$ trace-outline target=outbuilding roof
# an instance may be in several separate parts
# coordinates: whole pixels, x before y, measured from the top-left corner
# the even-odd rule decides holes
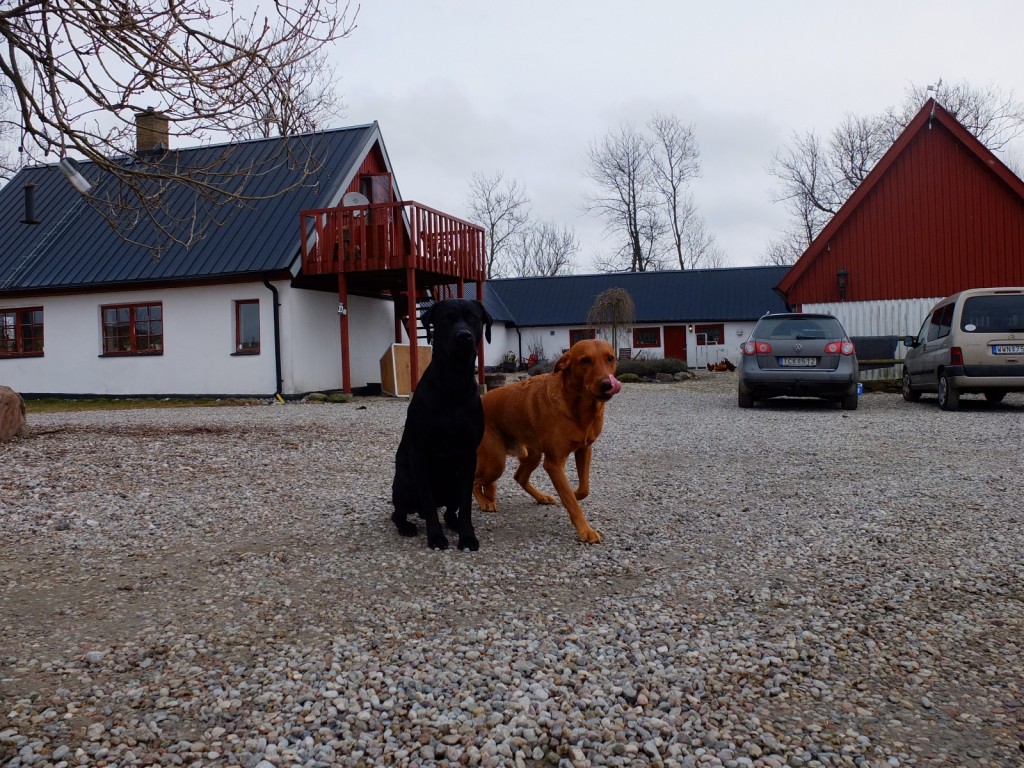
[[[236,169],[259,169],[245,178],[245,204],[203,211],[204,201],[183,185],[165,184],[163,207],[186,217],[194,210],[223,223],[212,225],[200,240],[188,247],[167,240],[142,216],[137,223],[120,221],[130,237],[124,237],[67,182],[56,164],[23,168],[0,192],[0,294],[81,289],[187,280],[198,281],[295,270],[299,252],[299,211],[335,205],[375,142],[383,145],[377,123],[309,134],[168,151],[164,162],[206,168],[220,176]],[[94,163],[82,162],[82,173],[95,187],[96,196],[118,194],[116,178],[104,178]],[[33,183],[36,224],[25,223],[25,186]],[[316,167],[311,169],[308,159],[315,158]]]
[[[585,324],[588,313],[598,295],[609,288],[621,288],[627,291],[634,303],[637,323],[720,322],[751,320],[767,312],[785,312],[785,303],[773,289],[788,271],[788,265],[694,270],[645,272],[497,279],[485,282],[484,302],[495,319],[506,320],[520,326],[559,326]]]

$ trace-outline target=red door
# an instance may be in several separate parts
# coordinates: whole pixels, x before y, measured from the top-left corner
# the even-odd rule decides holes
[[[687,348],[686,327],[685,325],[668,326],[664,326],[664,356],[667,358],[674,358],[686,361]]]

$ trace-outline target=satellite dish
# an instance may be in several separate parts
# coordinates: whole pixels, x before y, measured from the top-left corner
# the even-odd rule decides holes
[[[366,206],[370,205],[369,199],[363,194],[359,192],[349,192],[344,195],[341,202],[343,206],[347,207],[360,206]]]
[[[83,194],[88,193],[92,186],[81,173],[78,163],[73,158],[64,157],[59,160],[58,165],[63,174],[77,191]]]

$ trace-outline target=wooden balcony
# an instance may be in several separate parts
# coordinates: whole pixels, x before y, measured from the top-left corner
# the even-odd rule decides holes
[[[418,284],[427,285],[484,280],[486,275],[485,236],[481,227],[412,201],[301,211],[301,248],[303,273],[310,276],[346,273],[376,273],[377,282],[406,283],[408,269],[416,270]]]

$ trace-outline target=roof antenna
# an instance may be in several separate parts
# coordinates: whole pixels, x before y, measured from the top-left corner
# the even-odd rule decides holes
[[[940,87],[942,83],[941,77],[936,84],[929,84],[926,88],[926,92],[933,103],[931,109],[928,126],[929,130],[931,129],[931,121],[934,119],[938,93]]]

